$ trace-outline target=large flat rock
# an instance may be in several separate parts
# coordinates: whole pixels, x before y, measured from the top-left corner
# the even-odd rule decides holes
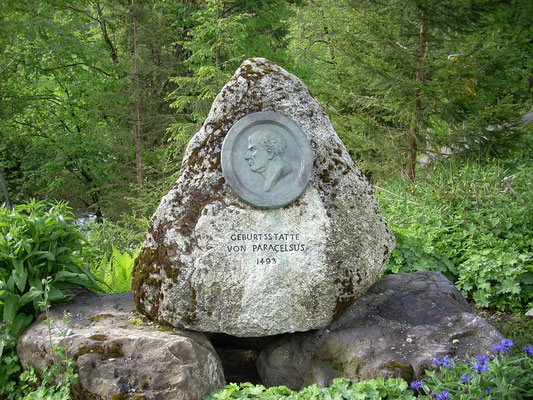
[[[455,287],[442,274],[435,272],[419,272],[410,274],[389,275],[382,278],[355,304],[347,309],[339,319],[325,329],[301,334],[288,334],[262,351],[257,362],[257,368],[263,383],[268,386],[285,385],[293,389],[299,389],[314,383],[328,387],[334,378],[341,376],[354,382],[381,377],[400,377],[409,380],[421,375],[426,368],[432,368],[432,359],[446,355],[463,360],[465,356],[485,355],[493,352],[492,345],[499,344],[502,337],[498,331],[481,318],[472,314],[469,305]]]
[[[163,199],[154,215],[143,247],[136,261],[132,288],[138,310],[156,321],[163,321],[177,327],[207,332],[217,332],[242,337],[261,336],[323,328],[374,283],[394,247],[394,237],[381,216],[370,185],[353,162],[322,108],[298,78],[265,59],[252,59],[244,62],[218,95],[202,128],[189,142],[178,181]],[[235,194],[224,177],[221,165],[221,151],[224,140],[235,123],[252,112],[276,112],[291,120],[299,127],[309,142],[314,162],[309,183],[297,200],[283,207],[265,209],[250,205]],[[259,195],[272,200],[277,187],[246,171],[257,179]],[[280,165],[280,178],[286,179],[278,187],[290,187],[290,173],[299,172],[298,165]],[[257,172],[260,168],[243,154],[240,167]],[[296,141],[287,139],[287,147]],[[294,154],[297,145],[289,149]]]
[[[100,294],[88,293],[77,296],[71,303],[58,305],[51,310],[50,319],[53,323],[51,331],[52,345],[67,346],[69,357],[75,359],[79,380],[73,399],[111,399],[114,395],[137,396],[148,399],[173,400],[199,400],[212,391],[225,385],[221,364],[211,344],[203,334],[169,329],[158,330],[151,324],[143,323],[136,312],[131,292],[119,294]],[[33,364],[40,373],[46,365],[51,365],[55,358],[50,348],[49,333],[42,314],[19,338],[17,349],[23,367],[27,369]],[[64,310],[70,319],[67,323],[62,322]]]

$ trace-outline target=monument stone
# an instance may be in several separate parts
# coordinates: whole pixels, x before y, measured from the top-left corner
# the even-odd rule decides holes
[[[298,78],[265,59],[257,58],[245,61],[215,99],[207,119],[187,147],[178,181],[163,198],[152,219],[147,237],[135,263],[132,288],[138,310],[151,318],[177,327],[206,332],[218,332],[241,337],[263,336],[323,328],[367,290],[377,279],[395,244],[393,235],[381,216],[370,185],[356,166],[322,108]]]

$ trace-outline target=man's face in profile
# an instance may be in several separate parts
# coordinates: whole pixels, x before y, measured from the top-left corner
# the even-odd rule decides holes
[[[271,156],[269,152],[259,143],[258,137],[252,134],[248,139],[248,149],[245,157],[252,171],[259,173],[262,173],[266,171],[270,162]]]

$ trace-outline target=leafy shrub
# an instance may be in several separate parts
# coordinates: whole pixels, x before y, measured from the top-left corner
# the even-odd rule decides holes
[[[514,356],[509,356],[513,342],[504,338],[500,344],[493,348],[500,353],[495,357],[479,356],[468,358],[463,362],[451,362],[447,365],[441,364],[438,370],[426,371],[427,378],[423,380],[420,392],[425,392],[427,396],[420,396],[420,398],[438,398],[438,393],[448,393],[448,398],[442,394],[441,399],[476,399],[487,398],[511,400],[529,399],[533,397],[533,381],[530,374],[533,367],[533,346],[524,346],[524,350],[516,349]],[[435,364],[440,364],[439,359],[435,359]]]
[[[12,399],[19,398],[29,391],[29,385],[19,382],[18,378],[22,370],[16,350],[17,340],[10,334],[8,325],[4,320],[0,328],[0,398]]]
[[[16,350],[17,339],[12,336],[7,324],[4,320],[0,329],[0,399],[47,400],[67,400],[71,398],[70,394],[71,388],[78,382],[78,374],[74,373],[75,362],[67,356],[66,332],[62,332],[63,346],[53,346],[51,350],[54,356],[54,363],[50,367],[45,367],[40,377],[38,377],[33,367],[21,373],[22,368]],[[50,278],[43,280],[43,292],[40,296],[39,304],[43,306],[46,312],[46,318],[43,322],[48,326],[49,341],[51,346],[51,331],[53,323],[48,312],[49,308]],[[68,322],[68,317],[65,312],[63,318],[64,323]]]
[[[67,301],[75,296],[69,292],[76,288],[98,289],[96,278],[83,267],[84,262],[83,255],[84,237],[72,223],[73,219],[69,208],[65,203],[50,204],[34,201],[18,206],[12,211],[0,206],[0,313],[10,328],[12,337],[17,337],[31,322],[37,313],[43,311],[43,306],[39,304],[39,298],[44,294],[44,280],[50,277],[50,287],[47,297],[50,302]]]
[[[495,320],[489,320],[488,322],[494,325],[503,336],[508,337],[514,341],[518,348],[533,342],[533,318],[527,317],[521,312],[508,315],[510,314],[505,314],[505,318],[502,320],[498,320],[498,317],[502,317],[502,313],[495,313]],[[481,316],[485,318],[485,314]]]
[[[112,245],[112,253],[110,257],[104,256],[100,262],[94,265],[91,269],[94,274],[102,283],[99,288],[104,292],[111,293],[119,293],[131,290],[132,273],[134,261],[139,250],[138,250],[131,256],[127,251],[122,253]]]
[[[526,159],[513,164],[493,161],[487,164],[453,160],[442,161],[434,170],[425,170],[426,174],[415,186],[397,181],[383,182],[376,190],[382,211],[398,239],[398,245],[385,272],[408,272],[420,269],[434,270],[442,272],[479,306],[486,307],[491,306],[503,309],[527,307],[533,296],[533,210],[532,164]]]
[[[412,236],[408,230],[400,227],[393,227],[394,232],[396,239],[396,246],[391,256],[391,258],[384,272],[387,273],[406,273],[429,270],[440,272],[453,282],[457,275],[457,270],[453,262],[443,255],[438,252],[433,246],[428,246],[423,237],[419,237]]]
[[[533,346],[524,346],[522,350],[516,348],[514,356],[508,354],[513,346],[512,341],[505,339],[495,348],[500,354],[493,358],[478,356],[457,363],[448,356],[439,357],[434,360],[437,370],[426,370],[424,378],[409,383],[399,378],[386,380],[382,378],[364,381],[353,384],[343,378],[336,378],[330,387],[322,388],[312,385],[298,392],[291,390],[284,386],[266,388],[261,385],[253,385],[249,383],[227,385],[224,389],[216,391],[205,397],[204,400],[256,399],[265,400],[358,400],[396,400],[435,399],[440,400],[449,399],[478,400],[483,398],[490,399],[516,400],[533,398],[533,381],[530,376],[533,365]]]
[[[381,378],[373,380],[364,381],[351,385],[349,381],[343,378],[338,378],[333,381],[331,386],[327,388],[320,388],[316,385],[312,385],[303,389],[299,392],[291,390],[284,386],[266,388],[261,385],[254,385],[250,383],[236,384],[227,385],[224,389],[214,392],[203,399],[206,400],[252,399],[271,400],[278,400],[282,399],[299,400],[323,400],[336,399],[340,400],[345,399],[349,400],[356,399],[386,399],[408,400],[415,399],[413,392],[409,391],[407,383],[402,379],[391,379],[385,380]]]
[[[132,254],[140,247],[148,229],[148,221],[144,218],[138,218],[136,221],[139,226],[132,226],[134,223],[118,223],[105,218],[102,223],[91,222],[83,226],[82,230],[86,236],[87,240],[87,249],[91,254],[93,261],[99,262],[104,259],[108,259],[115,249],[122,253],[126,252]]]

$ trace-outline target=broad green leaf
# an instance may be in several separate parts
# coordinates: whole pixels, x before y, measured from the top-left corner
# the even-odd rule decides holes
[[[10,275],[7,281],[6,288],[7,286],[7,290],[14,293],[15,291],[15,280],[13,276],[14,275]]]
[[[43,294],[43,291],[34,289],[34,290],[27,292],[19,299],[18,308],[19,308],[32,301],[36,298],[37,298]]]
[[[20,296],[12,293],[8,293],[4,298],[3,320],[8,321],[13,321],[15,317],[18,310],[18,306],[20,298]]]
[[[38,251],[34,254],[38,254],[39,255],[38,259],[46,259],[52,261],[54,261],[56,258],[54,254],[52,252],[48,251]]]
[[[27,269],[24,266],[23,262],[19,260],[15,260],[15,268],[12,272],[12,275],[15,283],[18,288],[21,292],[23,292],[26,286],[27,279],[28,273]]]
[[[51,284],[50,290],[48,294],[48,298],[51,303],[64,301],[68,301],[73,298],[76,296],[73,294],[68,294],[67,291],[61,290],[55,287],[53,283]]]
[[[31,323],[33,319],[34,318],[30,315],[23,313],[19,313],[13,322],[12,327],[12,333],[14,337],[17,337],[21,335],[24,331]]]
[[[31,243],[27,241],[23,241],[22,244],[25,250],[28,255],[31,255],[32,251],[32,247]]]

